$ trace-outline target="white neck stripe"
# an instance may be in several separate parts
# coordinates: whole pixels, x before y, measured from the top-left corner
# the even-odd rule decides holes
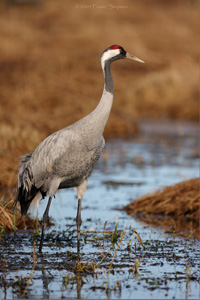
[[[109,49],[111,50],[106,50],[108,51],[104,52],[101,58],[101,65],[104,72],[105,62],[113,57],[114,57],[119,54],[120,54],[120,49]]]

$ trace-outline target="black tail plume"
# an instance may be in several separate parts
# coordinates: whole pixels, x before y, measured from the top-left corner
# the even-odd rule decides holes
[[[39,191],[33,184],[32,178],[33,180],[33,178],[31,170],[31,165],[30,161],[32,154],[33,153],[28,153],[21,157],[21,163],[18,170],[18,176],[17,191],[16,200],[15,198],[14,209],[16,206],[17,202],[20,202],[22,216],[26,214],[31,203]]]

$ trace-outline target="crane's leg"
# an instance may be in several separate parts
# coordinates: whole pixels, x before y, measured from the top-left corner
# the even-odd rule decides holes
[[[44,236],[46,229],[47,223],[49,218],[48,213],[49,215],[49,209],[51,204],[52,198],[53,197],[49,197],[48,203],[45,211],[43,215],[42,229],[42,233],[39,247],[39,252],[42,252],[42,248],[43,244]]]
[[[87,187],[87,180],[83,181],[77,188],[78,198],[78,204],[76,220],[77,230],[77,251],[78,257],[79,259],[80,251],[80,227],[82,222],[81,219],[81,206],[82,198],[84,194]]]
[[[78,206],[76,219],[77,231],[77,253],[79,257],[80,251],[80,227],[82,222],[81,217],[81,203],[82,199],[78,199]]]

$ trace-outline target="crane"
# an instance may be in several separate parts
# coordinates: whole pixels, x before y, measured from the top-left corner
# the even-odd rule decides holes
[[[116,60],[123,59],[128,59],[144,63],[142,60],[128,53],[120,45],[112,45],[104,50],[101,56],[101,64],[104,76],[104,87],[102,96],[98,105],[91,113],[73,124],[54,133],[49,136],[40,143],[33,153],[28,153],[22,156],[18,170],[17,187],[17,192],[14,207],[19,201],[22,215],[26,214],[33,199],[38,195],[43,199],[47,194],[49,197],[47,205],[43,215],[42,226],[42,233],[38,252],[42,252],[43,243],[45,232],[49,217],[49,211],[52,199],[58,189],[75,187],[78,195],[78,204],[76,220],[77,232],[77,248],[78,254],[80,247],[81,205],[82,199],[87,187],[88,179],[92,172],[94,167],[101,156],[105,143],[103,132],[109,116],[113,100],[113,82],[111,70],[111,63]]]

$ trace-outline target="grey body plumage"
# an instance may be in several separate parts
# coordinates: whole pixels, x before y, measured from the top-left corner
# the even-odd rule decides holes
[[[40,252],[42,249],[44,234],[48,217],[48,213],[52,197],[53,197],[58,189],[65,188],[76,187],[78,195],[77,227],[78,237],[78,253],[79,251],[80,230],[81,218],[81,201],[87,186],[87,181],[102,153],[105,143],[103,136],[103,132],[111,110],[113,99],[113,81],[110,67],[112,62],[118,59],[127,58],[135,60],[140,60],[135,57],[131,56],[120,46],[114,45],[105,50],[102,55],[101,60],[102,67],[104,74],[104,90],[100,102],[94,111],[82,119],[71,125],[56,132],[49,136],[43,141],[38,146],[33,153],[29,153],[22,156],[18,172],[18,177],[16,203],[20,201],[21,211],[25,215],[31,202],[39,192],[42,197],[49,194],[49,201],[45,212],[43,218],[42,236],[40,246]]]

